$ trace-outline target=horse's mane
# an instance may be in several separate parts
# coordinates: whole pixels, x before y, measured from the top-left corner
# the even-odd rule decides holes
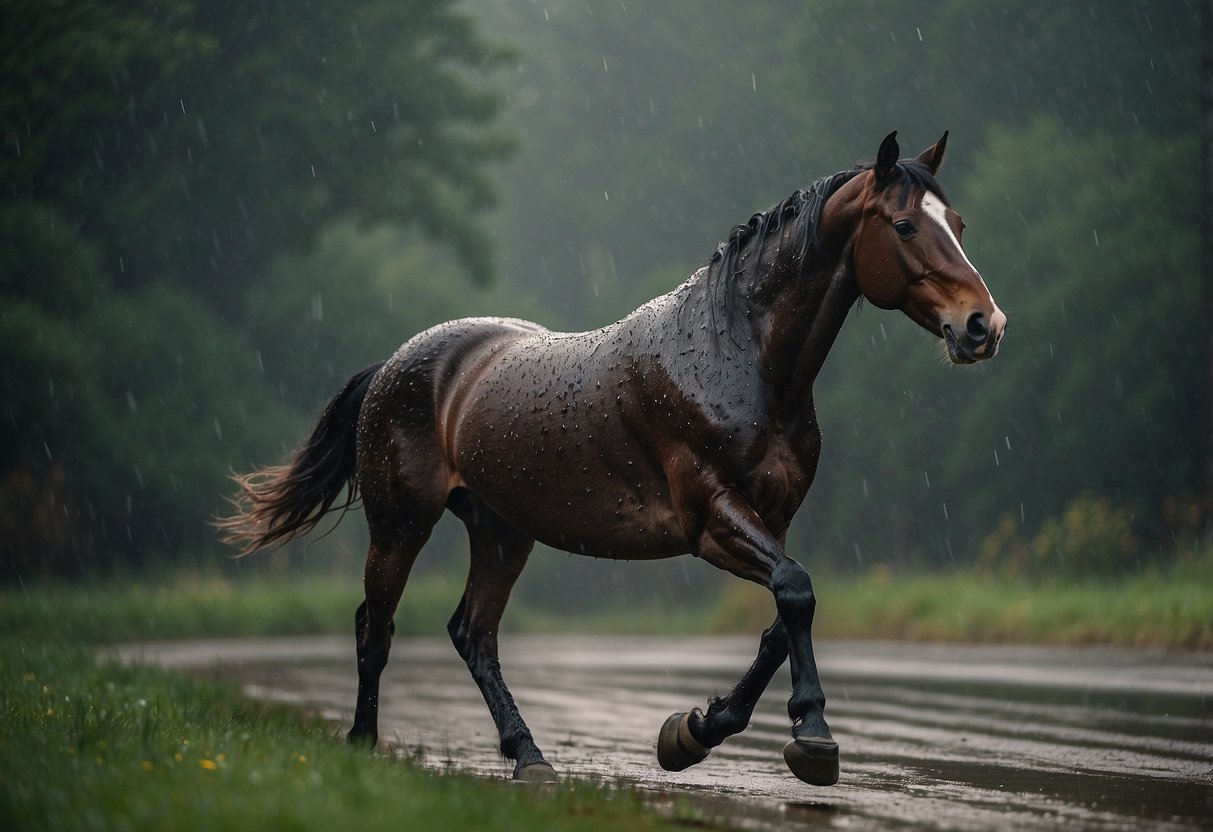
[[[863,163],[851,169],[818,179],[809,188],[800,188],[768,210],[754,213],[746,224],[734,226],[727,238],[718,244],[708,263],[708,289],[714,323],[719,305],[724,307],[724,327],[716,327],[720,333],[727,329],[734,344],[742,348],[740,327],[744,325],[744,315],[737,314],[738,284],[752,284],[759,279],[765,240],[784,228],[788,222],[794,222],[792,243],[797,263],[804,264],[821,252],[818,228],[826,202],[842,186],[873,167],[873,163]],[[910,194],[921,190],[932,190],[947,202],[942,190],[927,166],[916,160],[908,159],[898,162],[896,169],[898,175],[885,180],[877,186],[882,189],[898,185],[902,188],[901,201],[908,201]],[[753,256],[741,265],[743,251],[753,242]],[[781,258],[789,254],[781,252]]]
[[[859,167],[820,179],[807,189],[803,188],[797,190],[767,211],[759,211],[752,215],[747,223],[734,226],[727,238],[719,243],[709,262],[709,268],[727,279],[738,273],[738,261],[745,246],[753,240],[764,241],[768,236],[782,228],[788,220],[796,220],[796,233],[795,242],[798,256],[802,258],[819,244],[816,232],[825,203],[834,192],[865,169]],[[747,269],[757,268],[758,264],[757,260],[746,265]]]

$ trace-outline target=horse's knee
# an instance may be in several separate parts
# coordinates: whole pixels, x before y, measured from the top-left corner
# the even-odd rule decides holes
[[[804,567],[790,558],[783,558],[772,572],[771,588],[782,617],[785,609],[793,613],[806,614],[811,617],[815,609],[816,600],[810,575]]]

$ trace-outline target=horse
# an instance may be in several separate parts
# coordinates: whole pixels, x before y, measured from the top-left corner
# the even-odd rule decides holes
[[[756,702],[786,659],[791,664],[791,737],[782,754],[792,774],[811,785],[832,786],[839,778],[839,747],[824,717],[825,700],[810,638],[816,602],[810,573],[784,551],[789,525],[815,477],[822,439],[813,400],[813,384],[850,310],[862,298],[880,309],[898,309],[942,342],[951,363],[966,365],[995,356],[1008,321],[960,244],[963,223],[936,181],[948,134],[914,158],[901,159],[895,131],[881,142],[875,160],[821,179],[733,229],[707,262],[678,287],[608,326],[582,333],[557,332],[520,319],[483,317],[450,321],[415,335],[383,362],[356,372],[324,409],[315,430],[285,463],[235,476],[234,514],[215,520],[222,538],[246,553],[307,533],[329,512],[349,510],[360,494],[370,538],[364,576],[365,599],[355,611],[358,692],[349,742],[377,745],[379,688],[394,633],[393,617],[415,560],[444,510],[462,520],[470,540],[470,565],[464,592],[448,625],[449,636],[478,686],[499,732],[500,749],[518,780],[558,780],[530,732],[503,678],[498,656],[498,627],[513,586],[537,540],[570,553],[617,559],[654,559],[689,554],[771,591],[778,615],[761,637],[757,657],[730,693],[668,718],[658,731],[657,760],[665,770],[679,771],[706,759],[712,749],[747,727]]]

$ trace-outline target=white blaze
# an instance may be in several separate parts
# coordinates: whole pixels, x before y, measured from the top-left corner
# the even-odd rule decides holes
[[[976,272],[976,267],[971,263],[946,219],[947,206],[939,197],[930,191],[925,191],[921,203],[921,210],[938,225],[960,254],[966,264]]]
[[[948,222],[946,218],[947,206],[942,199],[932,192],[926,191],[923,196],[920,207],[923,213],[937,224],[959,253],[967,265],[977,274],[980,280],[980,274],[968,257]],[[1004,321],[1005,318],[982,281],[995,311],[995,318],[1002,316]]]

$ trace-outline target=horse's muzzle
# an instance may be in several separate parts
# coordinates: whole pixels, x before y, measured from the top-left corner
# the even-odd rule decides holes
[[[996,353],[1006,327],[1006,316],[997,307],[989,318],[983,311],[972,311],[965,321],[963,330],[959,330],[949,321],[942,323],[941,330],[949,358],[953,363],[965,365],[992,358]]]

